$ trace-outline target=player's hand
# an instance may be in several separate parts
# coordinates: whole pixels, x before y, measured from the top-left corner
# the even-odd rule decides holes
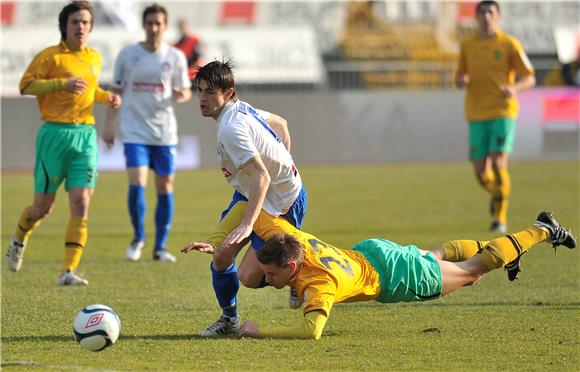
[[[195,250],[204,253],[213,254],[214,250],[213,246],[211,244],[204,242],[191,242],[184,246],[180,251],[185,254],[193,250]]]
[[[117,109],[121,106],[122,100],[121,96],[119,94],[113,93],[109,93],[107,97],[107,104],[111,107],[115,109]]]
[[[512,85],[502,85],[500,88],[502,92],[503,95],[508,98],[516,95],[516,90],[514,86]]]
[[[105,143],[109,149],[113,147],[115,138],[115,134],[114,129],[112,125],[106,125],[103,131],[102,138]]]
[[[189,100],[190,96],[191,98],[191,93],[186,89],[180,89],[174,88],[172,94],[174,100],[178,103],[183,103]]]
[[[252,232],[252,226],[240,225],[229,233],[227,237],[224,240],[221,246],[222,249],[227,249],[231,246],[240,243],[244,241],[244,239],[248,238]]]
[[[79,95],[83,93],[87,88],[88,84],[87,81],[82,78],[78,77],[73,77],[68,80],[66,90],[71,93]]]
[[[254,322],[249,321],[245,321],[238,330],[236,335],[240,338],[247,337],[258,337],[259,328],[259,324]]]

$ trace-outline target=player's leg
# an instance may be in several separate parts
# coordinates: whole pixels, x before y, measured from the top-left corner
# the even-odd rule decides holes
[[[489,141],[488,134],[487,122],[470,122],[468,132],[469,140],[469,157],[472,162],[475,176],[481,187],[491,194],[494,190],[495,184],[494,174],[490,166],[488,156]]]
[[[175,146],[153,146],[152,155],[152,165],[156,174],[155,178],[155,182],[157,194],[157,202],[155,214],[155,223],[156,229],[154,251],[153,256],[154,260],[165,262],[175,262],[176,258],[168,252],[166,243],[171,227],[174,211],[174,193],[175,167],[174,158]]]
[[[124,144],[124,150],[129,184],[127,201],[130,218],[133,229],[133,237],[125,255],[126,259],[132,261],[136,261],[140,259],[142,251],[145,245],[145,231],[144,227],[145,215],[147,207],[145,193],[145,188],[147,184],[150,155],[149,150],[146,145],[132,144]]]
[[[90,202],[94,189],[92,188],[73,188],[68,190],[70,215],[65,234],[65,252],[63,264],[57,282],[60,285],[87,285],[88,281],[78,276],[75,272],[79,264],[88,239],[88,214]]]
[[[65,235],[65,252],[63,265],[57,281],[58,285],[87,285],[89,282],[74,273],[78,266],[88,239],[88,218],[90,202],[96,185],[97,173],[98,151],[96,132],[94,126],[79,126],[70,131],[71,139],[71,146],[67,154],[68,159],[65,188],[69,197],[69,209],[70,215]]]
[[[43,193],[35,193],[33,203],[29,206],[23,209],[18,220],[15,232],[9,244],[7,255],[7,259],[8,265],[11,271],[19,271],[22,265],[24,252],[27,244],[28,239],[34,229],[38,227],[41,223],[43,218],[52,211],[56,196],[56,193],[45,194]]]
[[[259,288],[263,287],[267,285],[264,276],[264,272],[259,268],[257,256],[256,251],[253,247],[249,247],[246,252],[239,266],[238,271],[238,277],[240,281],[245,287],[252,288]]]
[[[14,235],[10,242],[7,257],[9,268],[13,271],[18,271],[22,266],[23,256],[27,241],[33,230],[40,225],[43,218],[52,211],[57,191],[65,176],[66,162],[62,160],[70,147],[69,134],[64,124],[45,123],[39,128],[36,138],[36,157],[34,175],[34,189],[35,193],[32,205],[27,207],[21,212]]]
[[[222,314],[219,319],[198,334],[204,337],[218,337],[236,332],[240,325],[240,318],[237,307],[237,293],[239,289],[239,280],[237,274],[237,268],[235,262],[235,258],[244,245],[231,246],[229,250],[220,249],[221,242],[230,231],[223,231],[218,227],[219,232],[212,234],[212,244],[216,250],[213,255],[210,267],[212,275],[212,285],[219,305],[222,310]],[[222,219],[219,226],[233,227],[238,226],[244,213],[247,200],[245,197],[237,192],[234,192],[231,203],[222,213]]]
[[[487,241],[465,240],[453,240],[445,243],[441,246],[431,251],[432,254],[439,260],[453,262],[459,262],[467,260],[474,256],[479,251],[489,242]]]
[[[576,244],[576,240],[570,231],[560,225],[551,212],[541,212],[538,216],[533,226],[513,234],[509,234],[495,239],[486,244],[478,253],[467,262],[473,260],[471,268],[474,266],[481,268],[483,266],[488,271],[500,268],[515,260],[534,246],[545,241],[552,243],[554,247],[561,245],[571,248],[575,248]],[[480,275],[479,269],[473,269],[473,274]]]
[[[509,201],[509,197],[511,193],[511,179],[508,170],[508,157],[512,150],[516,125],[515,120],[508,118],[500,118],[493,120],[490,124],[490,159],[491,167],[495,176],[495,190],[493,194],[493,220],[492,231],[503,233],[507,232],[507,214]]]

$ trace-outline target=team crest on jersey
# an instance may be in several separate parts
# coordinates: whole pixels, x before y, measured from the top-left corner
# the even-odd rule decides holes
[[[500,50],[496,50],[494,53],[494,57],[496,60],[500,60],[502,57],[502,52]]]
[[[162,67],[162,71],[169,71],[171,68],[171,64],[167,62],[164,62],[161,67]]]
[[[226,176],[226,178],[231,176],[233,174],[227,170],[228,169],[222,167],[221,169],[224,176],[225,178]]]

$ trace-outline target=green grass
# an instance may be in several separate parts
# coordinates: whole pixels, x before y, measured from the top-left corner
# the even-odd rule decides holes
[[[68,216],[67,197],[61,190],[55,209],[31,238],[22,270],[12,274],[2,261],[2,368],[9,370],[83,369],[116,370],[423,370],[443,369],[464,370],[576,370],[580,364],[580,295],[578,250],[559,249],[556,255],[547,243],[526,255],[520,281],[509,283],[503,271],[492,272],[476,287],[465,288],[442,299],[425,303],[382,305],[372,302],[335,305],[321,341],[232,339],[204,340],[192,336],[219,316],[208,267],[210,256],[199,254],[179,255],[175,265],[152,263],[150,245],[139,263],[127,263],[122,256],[132,235],[126,209],[126,176],[122,174],[101,174],[91,208],[89,242],[79,270],[91,282],[87,288],[64,288],[54,285],[63,255],[63,235]],[[486,194],[477,186],[468,163],[438,164],[396,164],[350,167],[302,167],[302,173],[309,190],[309,210],[304,229],[341,248],[370,237],[384,237],[405,244],[414,244],[427,249],[448,240],[462,238],[489,239]],[[544,162],[514,162],[511,166],[513,189],[510,212],[510,231],[528,227],[541,209],[555,210],[560,221],[579,232],[579,161],[548,161]],[[215,224],[220,211],[227,205],[231,192],[217,170],[178,173],[176,189],[176,214],[169,245],[174,254],[188,241],[203,239]],[[122,319],[122,334],[116,345],[100,354],[86,351],[78,346],[72,337],[72,320],[79,308],[94,303],[104,303],[114,308]],[[239,298],[242,316],[265,324],[290,325],[300,320],[302,313],[286,308],[288,291],[242,289]],[[32,200],[32,179],[30,175],[2,175],[2,247],[6,247],[21,209]],[[147,231],[152,242],[154,194],[150,189]]]

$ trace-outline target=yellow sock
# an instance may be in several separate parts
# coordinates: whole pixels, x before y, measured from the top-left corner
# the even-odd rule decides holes
[[[494,193],[496,189],[496,179],[495,174],[492,170],[488,170],[486,171],[485,171],[482,177],[479,181],[480,181],[480,185],[487,191],[490,193]]]
[[[507,168],[503,168],[499,171],[497,179],[498,189],[498,194],[499,198],[496,211],[497,213],[496,220],[502,224],[507,224],[508,199],[511,193],[511,179]]]
[[[533,225],[532,227],[514,234],[506,235],[491,241],[481,251],[476,254],[487,267],[490,271],[496,269],[501,268],[515,259],[521,254],[528,251],[531,247],[546,240],[550,234],[547,231]]]
[[[27,207],[22,211],[18,221],[16,230],[14,235],[16,239],[23,243],[26,242],[33,230],[41,224],[42,219],[35,221],[31,219],[28,211],[30,207]]]
[[[83,253],[83,249],[86,244],[88,237],[88,222],[87,218],[75,216],[71,216],[66,230],[65,247],[65,254],[63,266],[60,273],[62,273],[68,270],[73,271],[78,267],[81,257]]]
[[[247,202],[242,201],[238,201],[230,210],[227,215],[223,218],[207,240],[205,241],[212,245],[214,249],[218,249],[221,245],[227,235],[234,229],[239,225],[246,210]]]
[[[462,240],[453,240],[445,243],[442,246],[445,252],[445,261],[454,262],[459,262],[464,261],[469,259],[481,250],[489,241]]]

